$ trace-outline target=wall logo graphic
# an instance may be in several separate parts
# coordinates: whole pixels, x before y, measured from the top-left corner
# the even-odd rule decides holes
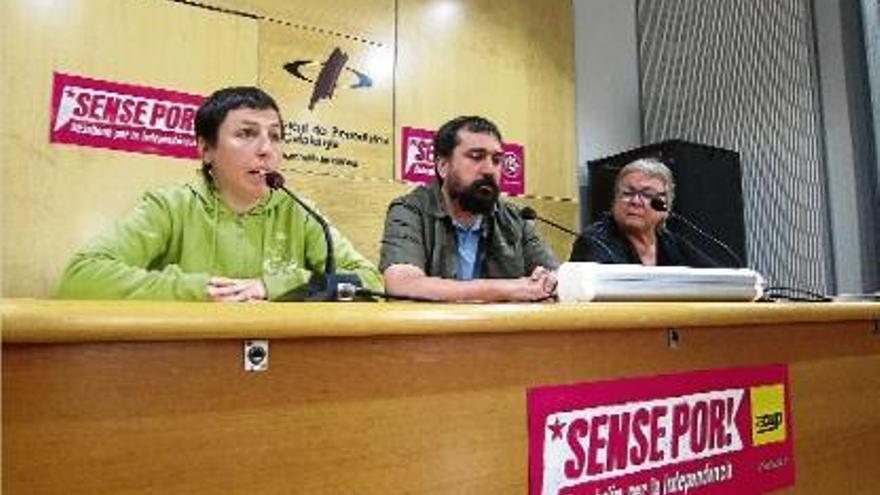
[[[347,66],[349,56],[336,46],[325,62],[320,63],[310,60],[299,60],[287,63],[283,67],[290,74],[299,79],[313,84],[313,90],[308,107],[311,111],[319,101],[325,99],[332,99],[339,82],[343,83],[347,89],[365,89],[372,86],[372,79],[367,75],[353,68]],[[313,75],[318,64],[322,67],[316,76]]]
[[[502,175],[506,180],[513,181],[519,181],[523,176],[523,172],[522,153],[516,153],[515,151],[505,150],[505,154],[501,166]]]
[[[50,142],[184,158],[195,158],[199,157],[194,132],[194,117],[204,97],[170,90],[94,79],[70,74],[54,73],[50,126]]]

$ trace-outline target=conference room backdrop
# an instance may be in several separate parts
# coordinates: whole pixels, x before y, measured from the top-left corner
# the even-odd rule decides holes
[[[147,187],[191,180],[199,163],[193,160],[49,142],[53,72],[204,96],[227,84],[259,84],[274,94],[283,106],[288,134],[283,168],[294,188],[312,199],[369,258],[377,259],[384,212],[389,200],[413,187],[401,180],[403,129],[429,130],[461,113],[481,113],[499,122],[508,141],[524,146],[524,195],[515,199],[568,226],[577,226],[575,147],[572,3],[568,0],[546,1],[539,10],[529,0],[348,0],[335,2],[263,0],[10,0],[0,3],[4,119],[0,120],[2,295],[44,297],[52,294],[59,273],[72,251],[131,208]],[[638,0],[632,29],[637,34],[642,143],[676,137],[734,149],[741,152],[748,248],[752,265],[776,283],[823,291],[834,287],[831,251],[848,244],[845,238],[829,246],[830,219],[847,213],[829,211],[827,182],[833,172],[823,155],[820,69],[815,50],[816,24],[809,0],[749,1],[747,9],[725,2]],[[880,2],[862,0],[869,53],[876,54],[876,28]],[[567,257],[571,241],[566,235],[541,227],[561,259]],[[325,67],[338,84],[332,93],[320,84]],[[876,59],[868,57],[872,77],[878,73]]]
[[[514,199],[567,226],[576,226],[572,9],[570,0],[545,0],[538,9],[532,1],[470,0],[464,3],[436,0],[197,0],[6,0],[0,6],[3,78],[2,93],[6,116],[0,129],[2,180],[2,295],[9,297],[46,297],[52,294],[59,275],[73,251],[135,205],[143,191],[154,186],[193,180],[198,160],[70,144],[50,143],[50,133],[63,124],[51,118],[54,73],[90,78],[102,84],[119,84],[205,96],[220,86],[257,84],[278,97],[288,134],[282,166],[293,188],[312,200],[369,257],[376,261],[387,202],[413,187],[401,180],[402,128],[431,129],[459,114],[483,114],[499,124],[506,140],[524,147],[524,193]],[[565,234],[543,230],[560,257],[567,257],[571,241]],[[334,91],[327,91],[327,78],[338,82]]]

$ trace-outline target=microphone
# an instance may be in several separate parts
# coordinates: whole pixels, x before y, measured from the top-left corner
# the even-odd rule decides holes
[[[520,209],[520,215],[523,219],[532,221],[537,220],[575,237],[579,237],[578,233],[553,221],[538,216],[535,210],[528,206],[526,206]]]
[[[672,218],[680,221],[702,237],[721,247],[726,254],[737,263],[737,267],[745,267],[746,265],[740,257],[728,246],[723,242],[700,228],[695,224],[682,215],[670,211],[666,202],[660,196],[654,196],[649,203],[652,209],[659,212],[666,212]]]
[[[275,171],[265,172],[264,178],[267,185],[274,190],[282,190],[305,210],[320,226],[324,236],[327,252],[325,263],[323,280],[312,280],[309,285],[308,300],[326,301],[334,301],[339,300],[350,301],[354,299],[362,285],[357,274],[337,274],[336,269],[332,237],[329,226],[325,219],[304,202],[284,185],[285,180],[282,174]],[[297,288],[282,296],[279,300],[295,300],[302,299],[303,295],[301,290]]]
[[[658,196],[654,196],[650,201],[650,206],[655,210],[659,212],[669,212],[668,207],[664,200]]]
[[[538,216],[535,210],[528,206],[526,206],[520,209],[520,215],[524,220],[531,221],[537,220],[541,222],[549,225],[576,238],[581,238],[580,234],[553,221]],[[615,259],[614,251],[604,242],[600,239],[594,236],[591,240],[598,245],[609,255],[609,259]],[[577,245],[578,240],[574,245]]]

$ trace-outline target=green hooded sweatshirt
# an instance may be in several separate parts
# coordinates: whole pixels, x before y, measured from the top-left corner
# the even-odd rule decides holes
[[[323,273],[326,256],[326,248],[321,227],[303,208],[285,194],[274,190],[249,212],[239,215],[226,207],[212,188],[203,181],[197,184],[162,187],[148,192],[134,211],[117,221],[112,228],[97,237],[75,255],[63,274],[57,294],[61,298],[94,299],[207,300],[207,282],[211,276],[263,279],[270,301],[307,284],[313,272]],[[331,227],[338,272],[356,272],[367,289],[382,290],[381,276],[373,264],[357,252],[348,240]]]

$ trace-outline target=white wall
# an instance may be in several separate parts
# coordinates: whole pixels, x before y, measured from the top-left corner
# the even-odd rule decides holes
[[[877,290],[877,245],[878,241],[876,211],[877,191],[871,168],[875,166],[872,147],[865,145],[874,138],[870,126],[870,100],[863,48],[859,41],[860,34],[855,17],[858,4],[852,0],[813,0],[814,8],[823,118],[831,230],[831,238],[837,293],[856,293]]]
[[[615,154],[642,145],[641,122],[635,0],[573,0],[575,30],[576,114],[578,153],[578,188],[583,192],[588,179],[586,175],[586,161]],[[582,195],[580,204],[582,224],[587,203]]]

